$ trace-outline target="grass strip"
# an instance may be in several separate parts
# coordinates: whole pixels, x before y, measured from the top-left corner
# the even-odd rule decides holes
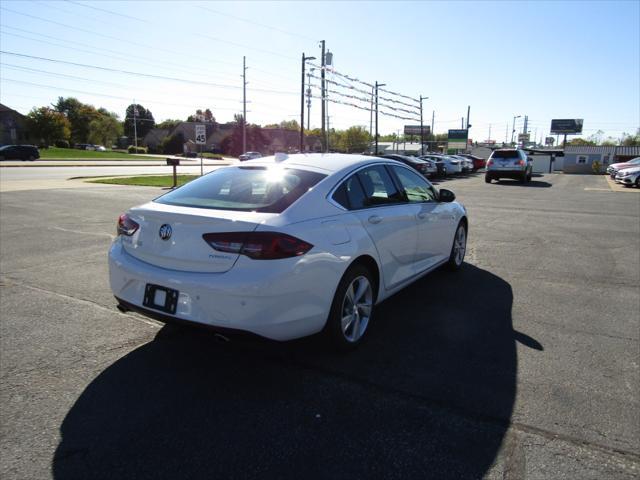
[[[157,176],[143,176],[125,177],[103,178],[88,181],[91,183],[96,183],[122,185],[142,186],[163,187],[171,187],[173,184],[173,175],[159,175]],[[184,185],[186,183],[197,178],[197,175],[178,175],[177,180],[178,186]]]

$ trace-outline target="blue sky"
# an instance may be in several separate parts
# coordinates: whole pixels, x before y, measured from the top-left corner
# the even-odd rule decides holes
[[[515,115],[529,115],[531,131],[539,137],[548,134],[551,118],[584,118],[585,137],[602,129],[607,137],[635,131],[640,125],[640,2],[382,2],[174,2],[4,1],[0,5],[0,46],[5,52],[186,80],[144,77],[7,54],[0,55],[0,102],[25,114],[33,107],[53,103],[58,96],[72,96],[122,115],[133,98],[152,111],[156,119],[185,118],[197,108],[211,108],[218,121],[227,121],[242,110],[242,56],[247,56],[249,122],[263,124],[299,118],[301,52],[320,58],[318,40],[323,39],[334,56],[335,70],[370,84],[379,81],[388,89],[411,97],[428,96],[424,104],[425,123],[430,123],[434,109],[436,133],[460,127],[460,119],[471,105],[471,137],[480,141],[490,137],[502,141]],[[329,104],[330,123],[339,128],[357,125],[369,126],[370,112],[345,106]],[[417,122],[380,115],[380,133],[390,133]],[[320,125],[319,100],[312,100],[311,127]],[[369,91],[369,86],[329,75],[332,79]],[[329,92],[330,99],[345,99]],[[410,100],[387,96],[411,104]]]

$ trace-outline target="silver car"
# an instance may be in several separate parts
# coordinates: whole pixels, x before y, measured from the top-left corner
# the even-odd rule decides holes
[[[242,161],[250,160],[260,158],[262,157],[261,153],[249,151],[239,156],[239,160]]]
[[[636,187],[640,188],[640,165],[635,167],[622,169],[616,174],[615,181],[616,183],[620,183],[626,186],[631,186],[635,185]]]
[[[532,176],[533,161],[520,149],[499,149],[493,151],[487,161],[485,177],[485,182],[490,184],[492,180],[498,180],[501,178],[509,178],[519,180],[523,183],[530,181]]]

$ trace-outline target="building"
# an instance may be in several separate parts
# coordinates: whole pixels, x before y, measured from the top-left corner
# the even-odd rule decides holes
[[[148,132],[142,140],[142,145],[147,146],[150,152],[157,152],[159,147],[164,139],[170,134],[170,129],[153,128]]]
[[[26,125],[26,117],[18,112],[0,103],[0,145],[13,144],[26,144],[30,142],[30,137]]]
[[[593,165],[595,161],[599,163],[601,172],[606,171],[607,166],[614,163],[623,162],[640,156],[640,146],[575,146],[567,145],[564,150],[563,172],[568,173],[593,173]]]

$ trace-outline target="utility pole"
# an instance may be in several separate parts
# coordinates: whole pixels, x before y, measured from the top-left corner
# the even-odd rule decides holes
[[[307,129],[309,132],[310,128],[310,120],[311,98],[311,74],[315,69],[311,68],[309,73],[307,75],[307,90],[306,88],[307,96]]]
[[[469,124],[470,116],[470,106],[468,106],[467,117],[466,123],[466,127],[467,131],[469,129],[471,125]]]
[[[528,122],[528,115],[525,115],[524,119],[523,132],[521,133],[526,134],[527,134]]]
[[[134,98],[133,118],[134,120],[134,137],[135,153],[139,153],[137,151],[138,144],[137,139],[137,116],[138,112],[137,105]]]
[[[434,142],[435,144],[435,135],[434,126],[435,110],[433,110],[432,113],[431,130],[431,134]],[[434,151],[436,151],[432,149],[433,145],[433,143],[430,147],[430,150]]]
[[[424,137],[423,118],[423,100],[425,100],[429,98],[430,97],[424,97],[420,94],[420,128],[421,150],[421,154],[424,155]]]
[[[304,107],[305,85],[305,67],[306,61],[315,59],[315,57],[306,57],[304,53],[302,53],[301,74],[301,110],[300,133],[300,152],[302,153],[304,150]],[[310,99],[309,97],[308,102],[310,108]],[[310,96],[310,89],[309,94]]]
[[[246,77],[246,69],[247,71],[246,62],[246,58],[247,57],[243,56],[243,101],[242,136],[242,152],[245,153],[246,151],[246,123],[247,125],[246,118],[246,84],[247,86]]]
[[[462,129],[466,128],[464,126],[464,117],[461,117],[461,129]]]
[[[374,88],[376,87],[372,87],[371,99],[370,114],[370,127],[369,131],[370,139],[372,138],[373,122],[373,112],[374,92]],[[371,143],[369,147],[370,149],[371,147]]]
[[[490,144],[491,138],[491,124],[489,124],[489,129],[488,140]]]
[[[326,117],[325,108],[326,95],[325,88],[325,44],[325,40],[323,40],[319,43],[321,43],[321,130],[322,136],[323,152],[327,152],[326,131],[326,126],[325,121]]]
[[[377,155],[378,153],[378,118],[378,88],[382,86],[385,86],[387,84],[379,84],[376,80],[375,85],[375,150],[374,154]]]

